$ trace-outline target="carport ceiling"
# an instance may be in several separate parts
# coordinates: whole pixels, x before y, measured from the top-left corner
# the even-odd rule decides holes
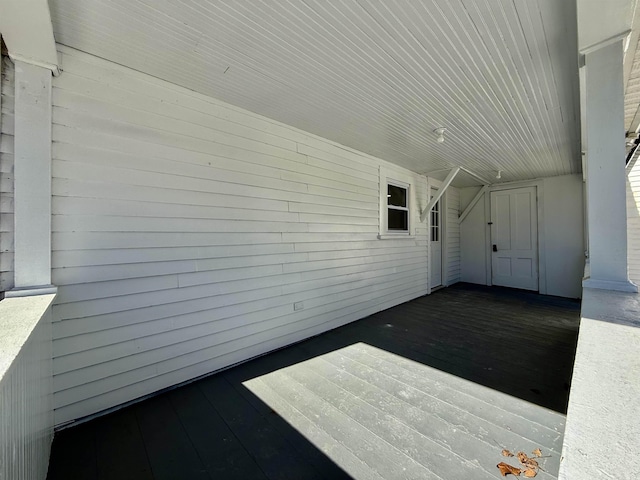
[[[502,181],[566,174],[580,171],[578,91],[575,2],[552,0],[281,0],[258,1],[148,0],[49,0],[57,41],[387,160],[423,174],[461,166],[495,181],[497,171],[502,169]],[[446,142],[437,144],[434,128],[447,127]],[[458,185],[478,182],[468,175],[459,178]]]

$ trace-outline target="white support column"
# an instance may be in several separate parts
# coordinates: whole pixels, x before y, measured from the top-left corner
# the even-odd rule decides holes
[[[585,54],[584,78],[585,100],[585,141],[583,146],[586,156],[587,188],[588,234],[590,273],[583,283],[585,287],[625,291],[637,291],[637,287],[629,281],[627,267],[627,244],[625,166],[625,134],[623,120],[623,41],[619,40]]]
[[[15,263],[15,289],[6,293],[6,297],[45,293],[56,290],[51,285],[51,126],[52,115],[51,86],[52,73],[50,69],[22,62],[15,61],[15,151],[14,178]]]

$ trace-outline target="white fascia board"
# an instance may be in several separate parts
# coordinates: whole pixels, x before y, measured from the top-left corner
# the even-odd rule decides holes
[[[634,16],[635,0],[607,0],[606,5],[600,0],[577,0],[578,42],[579,53],[586,54],[615,42],[629,34]]]
[[[55,76],[59,74],[58,60],[49,7],[46,0],[0,0],[0,33],[7,47],[10,57],[15,61],[20,61],[49,69]]]

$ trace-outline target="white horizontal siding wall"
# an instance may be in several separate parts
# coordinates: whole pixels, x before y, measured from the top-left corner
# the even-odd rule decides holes
[[[446,192],[446,247],[446,285],[452,285],[460,281],[460,251],[460,226],[459,222],[460,202],[460,194],[458,189],[454,187],[449,187]]]
[[[64,73],[53,81],[53,281],[60,289],[54,312],[54,387],[57,424],[82,417],[247,359],[425,294],[428,286],[426,225],[417,223],[414,239],[379,240],[379,166],[392,169],[397,167],[314,136],[86,54],[60,46]],[[404,175],[412,175],[421,205],[414,205],[415,215],[426,202],[426,179],[403,170]],[[296,302],[303,302],[303,310],[293,310]]]
[[[13,179],[14,151],[14,71],[13,63],[8,58],[3,56],[1,68],[0,99],[1,117],[0,124],[0,292],[4,292],[13,288],[14,284],[14,220],[13,216],[14,210],[14,183]]]
[[[640,284],[640,164],[635,157],[627,167],[627,222],[628,262],[629,276],[630,280],[637,284]]]

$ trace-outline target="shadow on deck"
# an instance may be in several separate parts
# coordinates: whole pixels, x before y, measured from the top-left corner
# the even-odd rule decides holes
[[[501,478],[495,464],[506,459],[499,455],[503,447],[528,453],[539,447],[545,455],[538,478],[549,479],[557,476],[567,400],[579,322],[579,302],[508,289],[458,284],[300,343],[55,434],[48,479],[210,479],[405,478],[474,479]]]

